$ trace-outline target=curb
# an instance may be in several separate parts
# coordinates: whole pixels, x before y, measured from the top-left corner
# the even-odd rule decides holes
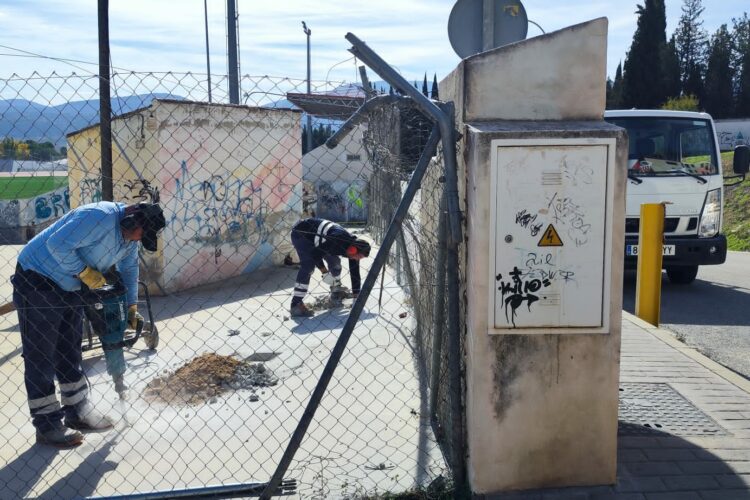
[[[633,324],[648,332],[661,341],[695,361],[713,373],[747,393],[750,394],[750,381],[742,376],[705,356],[696,349],[688,346],[676,339],[670,331],[653,325],[623,310],[623,321],[628,321]]]

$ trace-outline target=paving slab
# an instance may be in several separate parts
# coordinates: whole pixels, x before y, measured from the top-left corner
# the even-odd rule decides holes
[[[603,493],[600,486],[504,493],[483,496],[487,499],[529,499],[540,498],[552,500],[579,498],[590,500],[601,498],[663,500],[713,500],[750,499],[750,423],[747,401],[750,396],[750,381],[677,341],[670,332],[649,325],[636,317],[624,312],[621,357],[621,387],[630,384],[665,384],[690,403],[696,411],[720,427],[722,435],[692,435],[688,433],[673,435],[652,428],[650,436],[618,436],[618,476],[616,484],[607,486]],[[653,407],[655,418],[663,418],[666,413],[658,404]]]

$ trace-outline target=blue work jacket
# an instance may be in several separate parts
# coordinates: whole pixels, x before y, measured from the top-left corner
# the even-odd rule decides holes
[[[128,305],[137,304],[138,258],[138,241],[125,241],[120,226],[120,222],[124,216],[125,205],[121,203],[101,202],[81,206],[71,211],[33,238],[22,250],[18,258],[18,262],[24,270],[31,270],[49,278],[65,291],[76,291],[81,289],[81,282],[78,275],[88,266],[104,273],[114,265],[120,274],[127,289],[127,297]]]

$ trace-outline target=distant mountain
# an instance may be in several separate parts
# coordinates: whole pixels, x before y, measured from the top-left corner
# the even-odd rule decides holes
[[[0,100],[0,138],[11,137],[17,140],[33,140],[39,142],[52,142],[57,149],[66,145],[66,134],[91,126],[99,122],[99,100],[76,101],[54,106],[48,106],[34,102],[21,99]],[[164,93],[157,93],[113,98],[111,104],[113,115],[118,116],[149,105],[153,99],[183,99],[182,97]]]

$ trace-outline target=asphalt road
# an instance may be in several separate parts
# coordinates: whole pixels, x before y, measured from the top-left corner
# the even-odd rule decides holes
[[[689,285],[672,285],[664,272],[662,284],[661,326],[674,332],[675,336],[690,346],[696,348],[713,360],[737,372],[750,379],[750,252],[729,252],[727,260],[723,265],[701,267],[695,282]],[[634,313],[636,280],[634,272],[626,272],[624,290],[624,309]]]

